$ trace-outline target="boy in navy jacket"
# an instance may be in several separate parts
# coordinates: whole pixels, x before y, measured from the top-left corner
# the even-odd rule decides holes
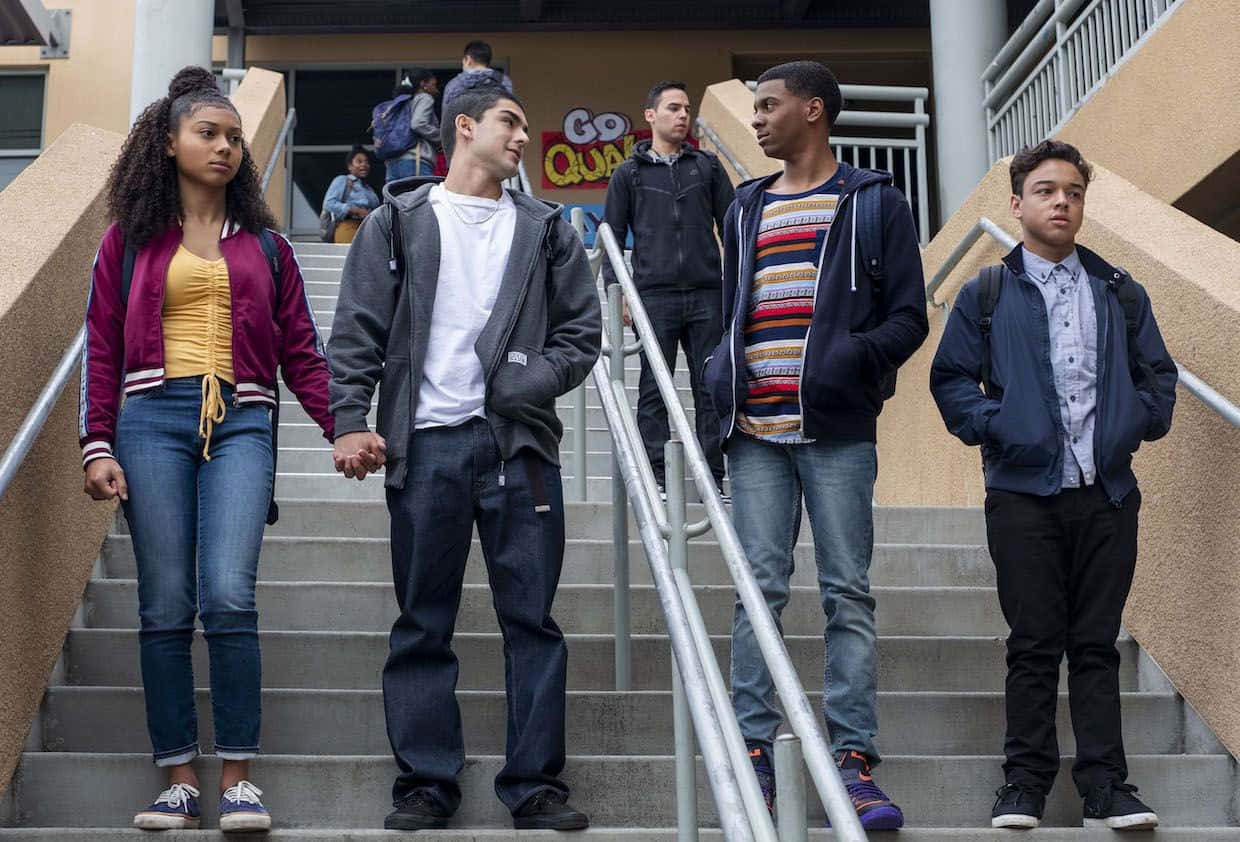
[[[875,423],[897,368],[914,353],[928,333],[922,266],[911,209],[887,174],[837,163],[829,143],[829,131],[843,104],[839,86],[829,71],[817,62],[801,61],[773,67],[758,79],[753,124],[765,155],[786,162],[784,171],[741,185],[725,219],[723,297],[725,336],[706,366],[705,379],[721,421],[720,436],[729,454],[735,528],[754,573],[776,620],[787,602],[803,501],[810,516],[828,641],[824,698],[831,746],[864,829],[900,828],[904,816],[872,779],[869,768],[878,763],[874,602],[867,580],[873,545],[872,493],[876,475]],[[737,601],[733,625],[732,690],[734,708],[769,805],[775,794],[769,751],[781,718],[772,703],[772,682],[742,604]],[[884,280],[880,288],[862,269],[859,243],[881,239]],[[861,195],[879,205],[871,230],[857,218]]]
[[[1175,399],[1176,368],[1162,341],[1145,291],[1122,271],[1076,243],[1091,168],[1071,144],[1046,141],[1015,156],[1011,162],[1012,214],[1020,220],[1025,239],[998,266],[966,284],[959,293],[932,366],[930,387],[949,430],[968,445],[981,445],[986,491],[985,509],[989,548],[996,567],[999,600],[1011,631],[1007,643],[1005,778],[992,812],[992,827],[1036,828],[1059,765],[1055,723],[1059,664],[1067,651],[1071,715],[1077,746],[1072,775],[1084,802],[1084,825],[1119,829],[1152,829],[1159,821],[1128,784],[1121,726],[1116,639],[1135,567],[1140,496],[1130,459],[1142,440],[1153,441],[1168,432]]]

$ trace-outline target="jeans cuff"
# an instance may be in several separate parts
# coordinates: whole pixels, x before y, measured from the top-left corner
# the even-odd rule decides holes
[[[160,767],[165,767],[177,765],[182,765],[190,762],[196,758],[200,753],[199,748],[196,744],[191,744],[190,746],[170,752],[158,753],[153,756],[155,764]]]
[[[224,747],[216,745],[215,750],[216,756],[223,760],[248,760],[257,757],[259,750],[257,746],[250,748]]]

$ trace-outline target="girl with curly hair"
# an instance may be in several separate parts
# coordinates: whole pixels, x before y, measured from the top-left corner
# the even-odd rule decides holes
[[[208,650],[216,753],[220,760],[220,828],[226,831],[265,830],[271,821],[248,772],[259,747],[261,674],[254,586],[265,521],[274,522],[274,426],[278,421],[277,371],[330,441],[335,428],[328,407],[328,369],[296,259],[263,200],[254,162],[243,139],[239,113],[205,68],[186,67],[173,78],[167,96],[150,105],[135,123],[111,172],[106,196],[111,219],[93,266],[86,318],[87,340],[81,368],[79,427],[87,493],[98,500],[120,497],[137,561],[141,661],[148,725],[155,763],[168,771],[168,788],[132,822],[141,829],[192,828],[200,823],[198,779],[191,763],[199,752],[190,651],[196,615],[201,621]]]

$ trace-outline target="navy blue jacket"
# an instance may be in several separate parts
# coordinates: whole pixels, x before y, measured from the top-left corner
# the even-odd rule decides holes
[[[876,419],[883,405],[880,383],[915,352],[928,334],[924,281],[919,244],[911,210],[903,194],[891,184],[891,174],[841,164],[837,177],[843,191],[824,249],[813,312],[804,350],[800,391],[804,435],[820,440],[875,441]],[[741,184],[724,221],[723,313],[726,332],[704,370],[705,381],[721,421],[721,441],[725,443],[735,431],[736,410],[743,405],[747,393],[744,340],[755,267],[754,253],[765,192],[778,173]],[[856,189],[873,182],[881,182],[885,281],[880,307],[876,307],[871,280],[861,266],[853,209]]]
[[[931,368],[930,388],[949,431],[969,445],[981,445],[985,487],[1044,496],[1060,492],[1065,454],[1064,431],[1053,375],[1046,307],[1040,291],[1025,277],[1021,245],[1004,257],[1004,278],[990,333],[993,396],[987,397],[979,387],[981,352],[979,280],[970,280],[959,293]],[[1154,371],[1152,381],[1138,374],[1139,388],[1130,370],[1125,316],[1117,295],[1108,290],[1108,281],[1136,284],[1127,274],[1080,245],[1076,248],[1089,278],[1097,314],[1098,346],[1094,455],[1100,483],[1115,506],[1137,485],[1130,459],[1142,440],[1153,441],[1169,432],[1175,399],[1176,367],[1163,342],[1144,289],[1137,285],[1142,303],[1136,336],[1138,357]]]

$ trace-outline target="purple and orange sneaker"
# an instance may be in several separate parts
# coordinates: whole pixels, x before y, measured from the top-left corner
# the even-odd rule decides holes
[[[144,830],[169,830],[198,828],[200,823],[200,811],[197,799],[200,794],[198,789],[187,784],[177,783],[162,792],[152,804],[134,816],[133,826]]]
[[[904,823],[903,812],[887,796],[873,780],[869,763],[865,756],[855,751],[846,751],[837,755],[837,763],[844,784],[864,830],[893,830],[901,828]]]
[[[773,765],[769,749],[762,743],[755,741],[746,741],[746,747],[765,803],[769,813],[773,815],[776,793],[776,785]]]

